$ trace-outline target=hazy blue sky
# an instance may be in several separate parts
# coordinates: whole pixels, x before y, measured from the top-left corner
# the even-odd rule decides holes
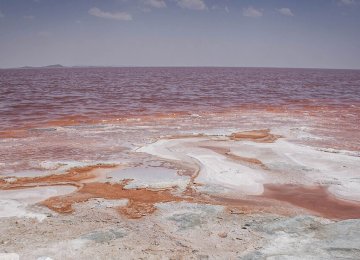
[[[360,0],[193,0],[0,0],[0,67],[14,67],[28,65],[38,66],[51,64],[76,65],[148,66],[239,66],[294,67],[360,68]]]

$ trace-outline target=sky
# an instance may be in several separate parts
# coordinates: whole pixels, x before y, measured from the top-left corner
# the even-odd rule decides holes
[[[0,0],[0,68],[27,66],[43,66],[53,64],[61,64],[65,66],[202,66],[328,68],[360,69],[360,0],[166,0]]]

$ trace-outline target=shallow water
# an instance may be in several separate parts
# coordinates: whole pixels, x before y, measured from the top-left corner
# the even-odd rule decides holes
[[[169,188],[178,185],[184,189],[189,181],[187,176],[179,176],[176,170],[159,167],[135,167],[131,168],[111,171],[106,174],[107,180],[113,183],[118,183],[124,180],[132,180],[124,187],[129,189],[138,188]]]

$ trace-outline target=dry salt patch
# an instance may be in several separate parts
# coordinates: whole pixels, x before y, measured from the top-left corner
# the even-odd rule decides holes
[[[77,188],[70,186],[55,186],[53,187],[40,187],[32,188],[17,190],[0,190],[0,218],[10,217],[29,218],[35,218],[40,221],[44,220],[47,216],[44,214],[34,212],[29,208],[32,206],[51,197],[65,195],[74,192]]]
[[[7,172],[6,177],[17,177],[13,179],[17,180],[15,179],[17,178],[22,178],[26,177],[30,178],[37,177],[41,177],[50,175],[51,173],[47,171],[29,170],[24,170],[26,171],[21,171],[12,173],[8,173]]]
[[[14,253],[0,253],[0,260],[19,260],[20,258],[20,256],[18,254]]]

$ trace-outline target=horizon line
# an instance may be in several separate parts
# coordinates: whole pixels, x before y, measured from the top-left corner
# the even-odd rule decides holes
[[[28,65],[16,67],[0,67],[0,70],[21,69],[59,69],[82,68],[247,68],[270,69],[301,69],[334,70],[360,70],[360,68],[343,68],[321,67],[293,67],[271,66],[230,66],[208,65],[160,65],[156,66],[138,65],[80,65],[73,65],[67,66],[69,65],[53,64],[55,65],[35,66]]]

